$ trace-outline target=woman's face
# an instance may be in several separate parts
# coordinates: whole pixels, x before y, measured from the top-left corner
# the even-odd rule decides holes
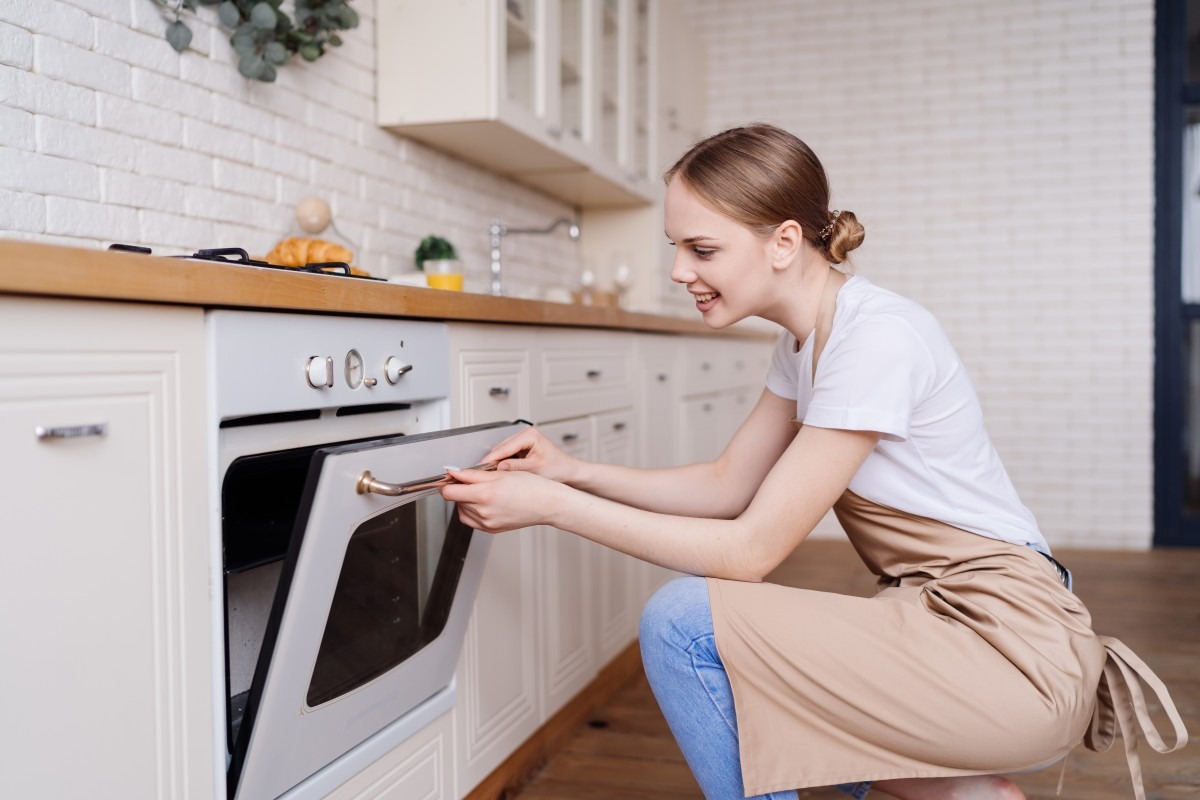
[[[747,317],[760,314],[770,297],[771,256],[773,249],[772,237],[763,238],[747,227],[713,209],[676,176],[669,184],[665,196],[665,234],[676,250],[671,275],[673,281],[683,284],[693,296],[706,324],[713,328],[721,328]]]

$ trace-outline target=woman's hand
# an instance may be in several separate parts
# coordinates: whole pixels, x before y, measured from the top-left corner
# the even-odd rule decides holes
[[[484,458],[483,462],[496,461],[498,471],[522,471],[531,472],[560,483],[571,483],[579,473],[582,462],[559,449],[536,428],[531,426],[496,445]]]
[[[527,472],[503,472],[468,469],[446,471],[456,482],[442,487],[441,494],[444,499],[458,504],[458,512],[462,523],[491,534],[549,522],[549,510],[562,499],[555,497],[556,492],[570,491],[555,482]]]

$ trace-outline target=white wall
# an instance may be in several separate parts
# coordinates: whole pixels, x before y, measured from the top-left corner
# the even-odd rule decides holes
[[[188,51],[180,56],[162,38],[166,21],[154,0],[0,0],[0,236],[96,248],[115,241],[146,245],[168,255],[202,247],[242,246],[262,256],[284,235],[301,235],[292,215],[296,200],[314,193],[333,205],[335,225],[361,248],[357,262],[381,276],[412,269],[411,254],[422,236],[436,232],[453,240],[465,261],[469,288],[485,289],[490,262],[486,226],[493,215],[514,226],[541,226],[574,210],[564,204],[375,127],[375,1],[354,0],[363,24],[312,66],[297,60],[280,69],[275,85],[244,80],[236,71],[236,58],[211,6],[187,17],[195,35]],[[579,273],[579,249],[565,237],[517,237],[505,242],[506,282],[514,294],[534,294]]]
[[[836,207],[853,209],[868,230],[856,259],[858,272],[931,308],[955,342],[979,390],[992,436],[1022,496],[1055,546],[1148,547],[1152,530],[1153,190],[1153,3],[1149,0],[921,0],[830,3],[813,0],[698,0],[694,17],[710,54],[709,121],[712,130],[757,119],[781,124],[811,144],[829,172]]]

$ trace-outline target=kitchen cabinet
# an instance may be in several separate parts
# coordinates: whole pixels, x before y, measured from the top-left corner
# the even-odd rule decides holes
[[[464,323],[450,325],[454,366],[451,389],[451,414],[458,425],[524,417],[535,422],[551,441],[578,458],[635,466],[663,467],[715,457],[749,410],[761,387],[771,349],[768,340],[701,336],[660,335],[584,329],[519,327]],[[458,796],[464,796],[595,678],[599,671],[636,639],[641,607],[652,592],[675,573],[545,525],[496,536],[460,661],[455,728]]]
[[[495,537],[466,633],[457,673],[457,704],[454,711],[456,770],[461,794],[479,783],[543,722],[539,689],[542,683],[537,650],[537,619],[541,576],[538,565],[536,528],[528,528]],[[532,330],[457,324],[450,327],[450,344],[454,367],[451,371],[451,416],[457,426],[529,418]]]
[[[635,358],[636,405],[639,431],[637,465],[647,468],[664,468],[683,463],[676,454],[676,421],[679,415],[679,376],[685,341],[682,337],[643,334],[636,337]],[[677,574],[673,571],[642,561],[639,565],[638,613],[657,588]]]
[[[604,664],[616,657],[637,635],[638,620],[642,605],[641,568],[644,563],[621,552],[599,545],[589,543],[596,551],[594,559],[595,599],[594,624],[597,634],[598,663]],[[597,415],[594,419],[596,434],[596,460],[605,463],[636,467],[635,448],[635,437],[638,432],[632,408]]]
[[[4,441],[5,554],[0,563],[0,636],[7,654],[0,666],[0,683],[8,688],[4,711],[4,786],[8,797],[212,798],[217,796],[213,693],[213,624],[210,611],[209,475],[205,463],[204,327],[201,309],[0,297],[0,440]]]
[[[532,186],[579,207],[643,205],[651,201],[652,69],[651,35],[653,0],[488,0],[484,2],[427,3],[420,0],[381,0],[377,6],[377,107],[379,125]]]
[[[674,252],[663,235],[663,175],[691,145],[710,132],[707,128],[707,54],[700,35],[691,22],[695,9],[685,0],[656,0],[645,32],[649,36],[652,67],[647,85],[652,113],[651,135],[646,141],[649,163],[650,204],[638,207],[586,207],[579,217],[584,234],[579,243],[601,289],[610,287],[620,264],[630,269],[634,279],[623,300],[630,309],[655,312],[668,308],[685,309],[691,301],[682,288],[672,283],[669,274]]]
[[[542,633],[539,657],[543,667],[544,680],[541,688],[544,717],[548,718],[587,685],[595,675],[600,664],[598,656],[598,631],[593,619],[598,589],[594,567],[602,548],[584,538],[546,526],[537,526],[542,583],[539,606]],[[583,417],[540,426],[544,435],[570,455],[586,460],[596,460],[595,441],[590,418]]]

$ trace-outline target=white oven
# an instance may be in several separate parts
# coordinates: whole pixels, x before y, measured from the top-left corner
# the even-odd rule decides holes
[[[475,466],[493,445],[520,428],[517,422],[448,430],[449,340],[444,323],[215,309],[207,313],[212,402],[219,422],[216,444],[221,531],[213,583],[225,686],[219,690],[229,799],[320,798],[449,709],[454,703],[453,671],[491,540],[463,525],[437,491],[447,465]]]

